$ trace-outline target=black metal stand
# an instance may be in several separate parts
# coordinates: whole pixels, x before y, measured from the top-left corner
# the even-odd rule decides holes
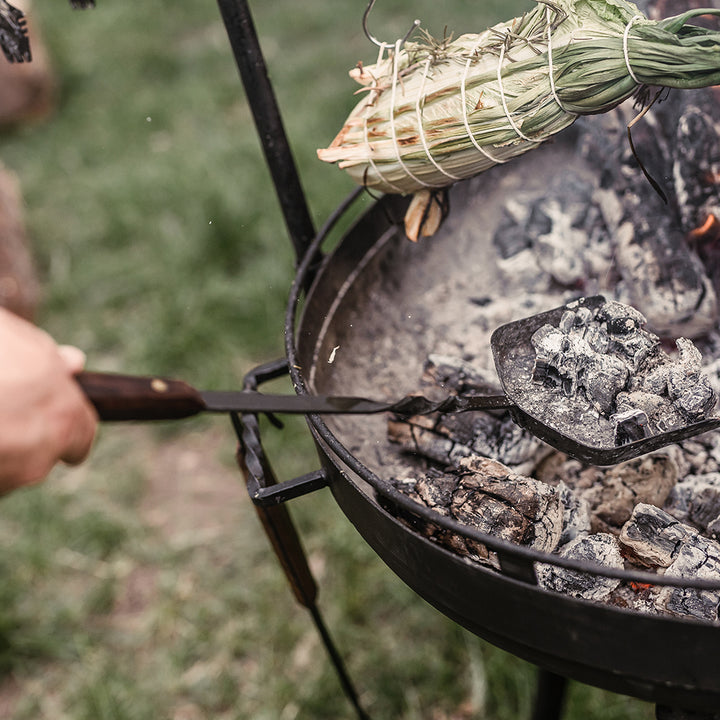
[[[560,720],[564,707],[565,696],[568,683],[567,679],[545,670],[540,669],[538,673],[536,694],[532,720]]]
[[[316,233],[267,70],[247,0],[218,0],[218,4],[246,93],[297,261],[303,258]],[[326,649],[345,693],[361,720],[368,720],[340,656],[331,638],[317,605],[317,586],[308,566],[305,554],[288,510],[281,504],[268,507],[256,503],[258,515],[289,580],[298,601],[309,611]],[[243,431],[253,427],[256,417],[242,424],[236,415],[232,420],[240,438],[239,463],[248,478],[246,453],[253,453],[253,449],[247,447],[242,437]],[[270,467],[262,467],[266,484],[275,484]]]
[[[250,106],[298,263],[303,259],[315,236],[315,230],[272,86],[269,77],[247,0],[217,0]],[[360,705],[357,693],[317,606],[317,585],[309,568],[304,550],[287,508],[281,503],[323,483],[322,477],[302,478],[283,484],[291,487],[275,493],[272,488],[278,483],[264,456],[256,416],[233,417],[233,423],[239,439],[238,461],[244,473],[260,519],[299,603],[309,611],[347,697],[361,720],[370,720]],[[568,679],[543,670],[539,670],[532,720],[561,720]],[[259,383],[287,373],[287,365],[282,361],[255,370],[246,380],[255,390]],[[657,707],[657,720],[720,720],[720,715],[690,713]]]
[[[315,230],[273,89],[269,79],[266,66],[248,4],[245,0],[217,0],[255,122],[292,244],[298,261],[302,258],[315,235]]]
[[[238,463],[244,475],[259,518],[284,571],[297,601],[308,610],[334,668],[344,693],[355,710],[359,720],[370,720],[360,704],[358,694],[330,634],[317,604],[318,587],[308,564],[307,557],[288,509],[284,503],[289,497],[299,495],[318,488],[320,481],[314,474],[301,479],[302,483],[289,482],[293,489],[289,496],[285,493],[275,494],[261,491],[277,487],[279,483],[267,459],[261,443],[258,419],[253,415],[245,415],[241,418],[233,413],[232,420],[239,441],[237,457]],[[287,362],[279,361],[256,369],[247,376],[245,382],[245,390],[256,390],[260,383],[287,374]]]

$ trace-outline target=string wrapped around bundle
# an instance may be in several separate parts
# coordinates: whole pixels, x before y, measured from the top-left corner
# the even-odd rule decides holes
[[[537,6],[522,16],[497,25],[481,33],[437,40],[422,32],[418,40],[381,45],[377,62],[370,66],[359,65],[349,73],[367,92],[328,148],[318,150],[318,157],[347,171],[358,184],[385,193],[414,194],[406,220],[406,232],[411,239],[434,233],[442,218],[442,203],[436,201],[440,190],[529,151],[573,123],[578,116],[609,111],[648,86],[683,89],[694,89],[720,84],[720,32],[688,24],[699,15],[720,15],[719,9],[696,9],[658,22],[647,19],[634,4],[623,0],[537,0]]]

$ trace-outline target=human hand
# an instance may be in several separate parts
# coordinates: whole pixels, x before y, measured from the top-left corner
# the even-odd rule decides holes
[[[58,461],[74,465],[83,461],[91,449],[97,426],[97,416],[73,376],[82,370],[85,360],[83,352],[71,346],[59,346],[48,334],[0,307],[0,493],[42,481]]]

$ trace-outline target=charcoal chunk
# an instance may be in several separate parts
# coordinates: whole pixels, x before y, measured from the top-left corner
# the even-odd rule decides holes
[[[620,579],[599,576],[593,572],[581,572],[547,564],[538,564],[537,569],[538,582],[543,588],[574,597],[595,601],[605,601],[620,584]],[[624,569],[624,562],[616,540],[612,535],[599,533],[597,534],[578,537],[563,547],[560,553],[560,557],[583,561],[612,568]]]
[[[666,571],[666,575],[681,578],[697,578],[720,581],[720,544],[704,538],[699,538],[694,544],[683,544],[673,562]],[[719,624],[720,591],[699,590],[679,587],[681,588],[667,588],[660,593],[660,602],[670,613],[681,616],[687,616]]]
[[[634,509],[631,517],[623,527],[618,540],[625,553],[636,561],[649,568],[667,568],[673,563],[681,546],[698,535],[695,529],[678,521],[675,517],[653,505],[641,502]]]
[[[547,324],[538,329],[530,339],[536,354],[532,380],[575,400],[585,400],[590,408],[615,424],[615,444],[620,445],[671,430],[707,417],[715,407],[717,397],[709,379],[702,371],[702,355],[691,340],[683,338],[677,339],[678,358],[674,360],[661,349],[659,338],[644,329],[645,317],[635,309],[616,301],[608,301],[596,310],[594,317],[589,317],[590,309],[585,307],[582,315],[569,310],[563,313],[557,327]],[[565,434],[573,434],[569,426]]]
[[[531,247],[532,243],[530,236],[525,228],[517,223],[511,216],[506,213],[493,236],[493,242],[500,255],[503,259],[508,259]]]

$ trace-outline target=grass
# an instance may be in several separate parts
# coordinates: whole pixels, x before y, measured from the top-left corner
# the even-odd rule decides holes
[[[27,210],[27,221],[45,292],[39,322],[59,339],[85,348],[91,368],[177,375],[200,387],[234,387],[255,364],[281,356],[284,306],[295,263],[215,3],[210,0],[99,3],[95,11],[71,12],[65,2],[35,3],[60,83],[60,108],[51,120],[1,137],[0,157],[21,179]],[[352,718],[305,611],[296,606],[245,495],[233,461],[234,439],[226,421],[200,419],[174,425],[103,427],[90,461],[76,470],[57,469],[45,485],[7,497],[0,506],[0,715],[14,720],[155,720]],[[327,493],[319,492],[291,504],[319,584],[321,606],[372,717],[399,720],[528,717],[535,669],[476,639],[427,606],[391,574],[353,530]],[[251,5],[316,223],[320,223],[353,186],[341,173],[316,161],[314,152],[332,138],[353,102],[346,69],[375,55],[359,27],[365,2],[335,2],[275,0]],[[441,3],[382,0],[371,18],[371,32],[385,39],[403,34],[416,14],[438,36],[446,25],[474,30],[528,6],[529,2]],[[573,685],[567,717],[588,720],[648,719],[652,714],[646,704]],[[284,433],[269,433],[268,444],[282,478],[312,470],[316,462],[302,423],[291,423]]]

